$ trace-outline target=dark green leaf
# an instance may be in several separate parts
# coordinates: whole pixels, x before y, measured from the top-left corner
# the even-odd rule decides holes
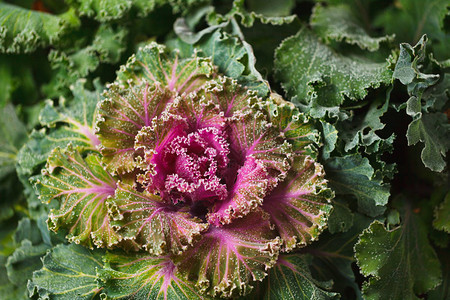
[[[376,221],[371,224],[369,228],[362,233],[358,242],[355,246],[356,258],[363,274],[370,277],[368,282],[364,283],[363,294],[366,299],[419,299],[418,295],[425,293],[439,285],[442,276],[439,261],[433,249],[428,242],[426,228],[422,222],[410,209],[406,203],[402,225],[392,230],[387,230],[382,222]]]
[[[359,210],[364,213],[371,216],[376,216],[384,212],[390,194],[388,185],[384,184],[379,180],[374,178],[374,169],[370,164],[368,159],[357,155],[349,155],[341,157],[333,157],[325,162],[325,169],[329,179],[331,187],[335,190],[338,195],[353,195],[358,201]]]

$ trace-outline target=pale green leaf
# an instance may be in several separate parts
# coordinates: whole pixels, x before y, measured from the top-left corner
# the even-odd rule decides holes
[[[160,196],[151,194],[147,192],[142,193],[137,191],[132,187],[119,183],[114,196],[108,200],[111,210],[112,225],[123,239],[128,240],[132,240],[137,247],[142,248],[151,254],[158,256],[168,253],[179,254],[194,244],[195,241],[201,238],[201,234],[208,229],[208,223],[202,223],[200,219],[191,216],[189,212],[185,209],[174,210],[171,202],[167,203]]]
[[[106,199],[115,194],[116,182],[110,174],[105,171],[99,155],[95,153],[89,154],[84,158],[70,144],[66,150],[55,148],[49,156],[46,167],[42,173],[42,177],[36,181],[35,187],[42,202],[49,203],[53,200],[59,201],[59,208],[49,210],[48,227],[55,232],[62,228],[66,229],[68,233],[67,237],[70,242],[81,243],[92,248],[94,244],[99,247],[110,247],[120,241],[120,237],[115,233],[110,224],[107,210]]]
[[[334,195],[326,186],[326,181],[324,177],[323,167],[309,158],[304,156],[295,156],[291,168],[286,177],[269,195],[264,198],[263,209],[270,214],[271,221],[283,241],[283,251],[290,251],[297,247],[303,247],[315,240],[316,240],[327,224],[327,219],[331,211],[332,207],[329,202]]]
[[[108,299],[153,299],[157,300],[176,299],[184,300],[197,299],[210,299],[210,297],[201,294],[197,288],[190,282],[180,277],[173,261],[167,256],[153,257],[146,254],[133,254],[107,253],[104,258],[105,260],[105,268],[99,271],[99,283],[101,284]]]
[[[171,102],[175,98],[175,94],[165,87],[158,84],[141,83],[143,84],[131,86],[127,89],[121,88],[120,84],[111,84],[108,90],[104,93],[105,99],[99,103],[99,113],[96,125],[96,133],[100,140],[100,148],[102,155],[102,160],[105,164],[108,171],[114,174],[118,173],[120,174],[132,171],[136,166],[136,156],[140,153],[135,150],[135,140],[140,130],[153,124],[160,116],[165,109],[167,104]]]
[[[94,133],[95,119],[97,111],[97,104],[102,98],[100,94],[102,87],[96,81],[95,86],[95,91],[89,91],[84,88],[85,80],[79,80],[71,88],[73,96],[71,101],[61,98],[59,102],[59,106],[55,106],[53,101],[48,100],[45,106],[40,113],[39,118],[41,125],[46,127],[39,130],[32,131],[27,142],[23,146],[20,150],[17,157],[18,164],[17,169],[18,174],[24,179],[29,180],[28,178],[36,172],[38,167],[44,164],[53,149],[57,147],[64,148],[70,143],[74,146],[80,147],[79,149],[95,151],[99,141]]]
[[[101,288],[97,287],[96,274],[103,266],[102,259],[105,253],[99,250],[91,251],[81,246],[73,244],[69,245],[60,244],[53,248],[42,258],[43,268],[33,273],[32,279],[28,284],[28,289],[30,297],[36,294],[43,299],[72,299],[87,300],[96,299],[102,290]]]
[[[153,42],[141,48],[136,53],[129,58],[127,64],[121,67],[117,75],[117,82],[126,86],[143,84],[145,82],[153,84],[158,83],[172,92],[178,94],[188,93],[203,85],[206,81],[212,78],[215,73],[214,67],[209,58],[201,58],[195,53],[189,57],[185,58],[180,57],[178,50],[171,51],[163,45]]]

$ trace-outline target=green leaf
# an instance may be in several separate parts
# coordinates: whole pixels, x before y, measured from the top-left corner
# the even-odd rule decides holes
[[[448,124],[447,117],[442,111],[448,101],[449,85],[449,74],[429,74],[424,72],[431,68],[444,68],[431,57],[426,55],[426,51],[427,37],[424,35],[414,47],[408,44],[404,43],[400,45],[400,55],[393,74],[394,78],[399,79],[402,84],[406,85],[410,97],[406,104],[406,113],[414,119],[409,125],[407,131],[408,145],[415,145],[420,141],[425,145],[420,156],[425,166],[434,171],[439,172],[443,171],[446,165],[444,158],[447,152],[450,148],[450,124]]]
[[[319,282],[312,277],[309,268],[311,257],[305,254],[294,253],[296,254],[281,255],[278,260],[276,265],[270,270],[267,279],[259,285],[259,290],[245,299],[262,299],[267,300],[272,299],[295,300],[299,299],[303,300],[312,299],[316,300],[335,299],[339,299],[339,294],[328,291],[324,284]]]
[[[443,280],[441,284],[436,288],[432,290],[427,294],[428,298],[426,299],[430,300],[434,300],[449,299],[450,297],[449,282],[450,284],[450,258],[447,253],[447,249],[442,250],[438,253],[443,271]]]
[[[33,245],[31,241],[24,239],[26,240],[22,240],[20,245],[8,259],[6,265],[8,277],[12,283],[20,286],[24,286],[29,278],[31,278],[33,272],[41,267],[41,258],[47,251],[51,246],[43,243],[37,245]]]
[[[144,47],[140,48],[137,53],[129,58],[127,64],[121,68],[117,75],[117,82],[125,86],[140,85],[146,82],[153,84],[159,83],[164,87],[177,94],[188,93],[203,85],[207,80],[211,79],[214,73],[214,68],[209,58],[201,58],[195,53],[190,57],[184,59],[179,56],[179,50],[170,51],[165,46],[152,42]]]
[[[307,116],[299,112],[299,110],[290,102],[283,100],[281,96],[275,93],[271,93],[270,98],[265,104],[263,103],[263,108],[268,114],[270,123],[280,132],[280,136],[285,140],[287,140],[292,146],[292,151],[297,154],[309,155],[314,157],[316,153],[314,146],[311,144],[319,144],[319,139],[318,134]]]
[[[42,126],[48,127],[31,133],[27,142],[20,150],[17,158],[18,162],[17,170],[22,176],[29,177],[34,174],[37,168],[45,162],[53,149],[57,147],[65,148],[70,143],[74,146],[80,147],[79,149],[96,151],[99,141],[94,133],[95,119],[97,112],[97,104],[101,98],[100,92],[103,87],[96,83],[95,87],[96,91],[89,91],[84,88],[85,80],[78,80],[71,89],[74,98],[71,101],[61,98],[57,108],[51,100],[47,101],[39,116],[40,121]]]
[[[386,33],[391,34],[395,34],[398,42],[403,42],[414,43],[418,42],[423,34],[429,35],[435,45],[434,48],[438,50],[440,59],[448,59],[448,47],[450,44],[450,37],[445,30],[445,19],[448,14],[448,1],[444,0],[425,1],[417,0],[398,0],[382,11],[374,20],[374,26],[383,27]]]
[[[435,208],[434,215],[434,219],[433,224],[434,228],[450,233],[450,193],[447,193],[447,194],[442,202],[439,206]]]
[[[390,139],[380,137],[377,133],[377,131],[382,130],[385,126],[381,119],[388,109],[389,105],[390,89],[387,94],[388,94],[385,100],[382,99],[373,101],[365,113],[360,113],[356,116],[343,121],[343,122],[337,124],[336,126],[340,134],[340,139],[345,143],[344,150],[346,153],[358,147],[363,146],[365,147],[365,152],[370,154],[375,152],[376,153],[382,152],[385,150],[385,146],[390,144]],[[394,135],[390,136],[393,140]]]
[[[414,145],[421,140],[425,145],[421,153],[422,160],[426,167],[430,168],[431,170],[439,172],[443,171],[446,165],[446,162],[443,157],[445,157],[447,152],[450,148],[450,125],[448,122],[447,116],[443,113],[430,113],[426,114],[423,114],[421,118],[414,120],[409,124],[407,132],[408,141],[408,145]],[[413,97],[407,102],[409,103],[417,100],[418,99]]]
[[[330,186],[335,190],[338,195],[352,195],[357,199],[359,210],[364,213],[373,217],[379,215],[384,212],[390,194],[388,185],[383,184],[381,180],[374,178],[374,170],[367,158],[363,158],[358,154],[339,157],[333,157],[325,162],[325,168],[327,176],[330,182]]]
[[[354,225],[353,224],[354,215],[344,200],[338,198],[332,200],[333,209],[328,219],[328,231],[333,234],[340,232],[345,232]]]
[[[245,2],[250,10],[262,15],[273,17],[278,17],[287,16],[291,14],[291,12],[295,5],[295,0],[280,0],[276,2],[269,0],[249,0]]]
[[[41,12],[24,9],[20,7],[4,3],[0,3],[0,52],[5,53],[29,53],[34,51],[40,47],[45,47],[51,44],[56,44],[68,32],[75,27],[79,26],[79,20],[75,15],[73,10],[69,10],[64,14],[57,16]]]
[[[208,22],[215,24],[221,23],[234,18],[239,17],[242,24],[247,27],[252,27],[255,21],[258,20],[264,24],[279,25],[292,22],[296,19],[296,15],[284,16],[273,16],[262,14],[252,11],[250,12],[246,10],[245,5],[246,4],[244,0],[234,0],[233,5],[231,9],[227,14],[223,16],[219,14],[215,13],[209,14],[208,18]]]
[[[99,247],[110,247],[119,242],[120,238],[114,231],[110,224],[107,210],[106,199],[114,194],[116,183],[112,176],[105,171],[99,155],[95,153],[89,154],[84,158],[70,144],[66,150],[54,149],[48,159],[46,167],[43,171],[43,176],[36,181],[35,187],[42,202],[47,203],[56,199],[59,203],[59,208],[50,210],[48,222],[49,229],[56,232],[61,228],[67,229],[68,233],[67,237],[70,242],[81,243],[89,247],[95,245]]]
[[[96,125],[96,132],[101,142],[100,149],[103,156],[102,159],[106,166],[107,170],[113,174],[119,173],[120,174],[132,171],[136,166],[137,162],[135,160],[138,153],[135,148],[135,139],[141,129],[152,125],[165,109],[167,104],[171,102],[175,96],[172,92],[159,84],[152,84],[144,83],[140,85],[133,86],[128,89],[124,89],[118,84],[112,84],[104,94],[105,98],[99,105],[100,110]]]
[[[290,251],[297,247],[303,247],[312,241],[316,240],[327,224],[327,220],[332,208],[328,203],[333,194],[328,188],[327,190],[322,166],[305,156],[295,156],[291,168],[287,176],[268,196],[264,198],[263,209],[270,214],[272,223],[283,241],[283,251]]]
[[[344,56],[336,52],[329,47],[320,42],[316,36],[304,26],[296,35],[285,40],[275,52],[275,76],[281,83],[288,96],[292,98],[292,102],[300,106],[301,110],[309,112],[315,118],[324,116],[327,112],[331,116],[339,116],[339,107],[347,97],[354,102],[366,97],[369,88],[376,88],[383,84],[391,83],[392,75],[388,67],[390,62],[376,62],[362,56]]]
[[[143,254],[129,254],[111,253],[107,252],[105,256],[105,268],[99,271],[99,282],[103,287],[108,299],[153,299],[157,300],[174,299],[186,300],[195,299],[211,299],[199,293],[192,283],[180,277],[174,264],[170,257],[166,256],[154,257]]]
[[[41,299],[97,299],[96,297],[100,293],[102,289],[97,287],[96,276],[97,271],[103,267],[102,259],[105,253],[99,250],[91,251],[81,246],[73,244],[69,245],[60,244],[53,248],[42,258],[43,268],[33,273],[32,279],[28,284],[28,290],[31,297],[37,293]]]
[[[168,43],[172,49],[182,49],[183,56],[189,56],[199,50],[202,50],[199,54],[207,57],[211,57],[213,64],[218,67],[218,72],[232,78],[237,79],[239,83],[256,91],[259,96],[266,96],[269,90],[267,82],[262,77],[260,73],[256,70],[255,65],[256,59],[250,46],[238,37],[229,34],[218,29],[211,34],[206,36],[197,43],[193,45],[187,44],[179,40],[173,40]]]
[[[421,71],[422,65],[426,57],[426,46],[428,39],[425,34],[414,47],[406,43],[402,43],[400,46],[400,54],[394,70],[393,77],[400,80],[402,84],[407,85],[409,94],[415,94],[419,93],[428,87],[436,83],[440,76],[436,74],[426,74]]]
[[[337,5],[334,6],[330,5],[326,7],[319,3],[313,8],[310,23],[315,32],[327,43],[334,41],[344,41],[349,44],[356,44],[362,49],[366,49],[372,52],[378,50],[381,42],[389,42],[394,39],[394,35],[379,37],[371,37],[366,31],[363,24],[361,22],[353,13],[349,5],[345,4]]]
[[[132,187],[119,183],[114,197],[108,200],[112,212],[111,217],[113,220],[111,223],[121,237],[126,240],[132,240],[136,245],[157,256],[168,253],[179,254],[185,250],[200,238],[202,232],[208,230],[208,224],[203,222],[197,218],[193,218],[188,211],[182,209],[178,210],[173,210],[173,204],[165,202],[160,196],[147,193],[148,192],[138,192]]]
[[[305,248],[303,252],[311,254],[314,257],[310,266],[313,277],[321,281],[333,281],[333,286],[332,290],[340,293],[343,299],[351,299],[355,295],[357,300],[362,300],[360,288],[355,277],[354,267],[355,261],[353,248],[361,232],[370,225],[372,219],[358,213],[354,213],[352,217],[352,225],[346,232],[336,232],[332,234],[328,232],[324,232],[318,241]],[[335,205],[334,209],[339,208],[339,205]]]
[[[52,49],[48,55],[48,59],[54,72],[49,83],[43,86],[43,90],[47,96],[56,98],[60,96],[69,94],[69,88],[81,78],[86,77],[98,69],[102,64],[114,64],[120,61],[120,57],[126,48],[126,37],[128,33],[127,29],[123,27],[116,28],[108,24],[101,24],[96,31],[92,32],[92,40],[85,37],[67,49]],[[85,43],[86,39],[90,43]]]
[[[425,226],[419,218],[413,214],[406,204],[402,225],[392,230],[387,230],[381,222],[375,221],[361,234],[358,242],[355,246],[356,258],[363,274],[370,277],[363,287],[363,294],[366,299],[386,299],[390,298],[401,299],[419,299],[418,295],[425,293],[439,285],[442,276],[439,261],[427,238],[427,234]]]
[[[252,281],[262,281],[268,269],[274,265],[277,259],[281,242],[270,226],[267,215],[260,210],[235,220],[230,224],[219,227],[211,226],[209,231],[204,234],[202,239],[193,247],[184,252],[179,258],[178,269],[185,278],[195,282],[195,289],[212,297],[229,297],[248,294],[252,289]]]
[[[7,272],[5,265],[6,261],[6,257],[0,255],[0,298],[3,299],[13,299],[22,300],[29,299],[27,296],[26,289],[23,288],[23,286],[17,286],[14,284],[8,279]]]
[[[15,170],[15,166],[17,159],[17,155],[20,148],[27,138],[27,132],[25,126],[18,118],[14,109],[13,105],[9,104],[0,109],[0,180],[4,179],[6,176],[10,176]]]

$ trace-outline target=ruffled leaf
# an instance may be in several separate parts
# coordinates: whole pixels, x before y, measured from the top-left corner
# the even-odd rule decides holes
[[[275,188],[264,200],[263,209],[270,214],[271,220],[283,241],[283,250],[289,251],[299,246],[304,246],[312,241],[316,240],[327,224],[327,219],[333,207],[328,203],[333,194],[330,190],[326,189],[326,183],[322,166],[305,156],[296,156],[286,179]]]
[[[28,290],[31,297],[37,293],[42,299],[77,299],[84,300],[93,299],[100,294],[102,289],[97,287],[96,278],[96,274],[97,270],[103,267],[102,259],[105,253],[99,250],[91,251],[81,246],[72,244],[68,245],[60,244],[55,247],[44,256],[42,260],[43,265],[42,269],[33,273],[32,279],[28,284]]]
[[[170,51],[164,46],[153,42],[142,48],[134,55],[130,57],[126,65],[122,67],[118,73],[117,78],[119,83],[127,86],[134,85],[139,85],[144,82],[155,83],[159,83],[171,91],[180,94],[192,92],[203,85],[207,80],[213,77],[215,71],[210,59],[197,57],[195,52],[192,58],[184,59],[180,58],[178,51]]]
[[[197,290],[210,296],[232,297],[238,295],[247,295],[252,289],[251,281],[262,281],[266,275],[266,270],[273,266],[277,259],[280,245],[280,241],[271,229],[267,216],[260,210],[241,218],[234,220],[231,224],[220,227],[210,227],[209,231],[204,234],[202,239],[192,248],[184,252],[179,259],[178,269],[188,280],[196,282],[195,286]]]
[[[232,18],[239,16],[242,24],[247,27],[252,27],[255,21],[258,20],[263,24],[280,25],[293,22],[296,18],[296,15],[282,16],[272,16],[255,12],[256,11],[247,11],[245,5],[248,3],[244,3],[244,0],[235,0],[231,9],[225,16],[213,14],[209,15],[209,22],[220,23]],[[273,13],[273,11],[270,12]]]
[[[43,175],[36,183],[36,188],[42,202],[48,203],[55,199],[60,204],[58,209],[51,209],[49,214],[48,227],[55,232],[64,227],[68,232],[67,238],[72,242],[81,243],[89,247],[94,245],[110,247],[117,243],[120,239],[110,226],[106,203],[107,198],[114,195],[116,183],[109,173],[105,171],[98,154],[90,154],[84,159],[78,151],[69,145],[68,149],[64,150],[57,148],[53,150],[43,171]]]
[[[188,211],[175,209],[172,205],[165,202],[159,196],[143,192],[138,192],[130,186],[119,183],[114,197],[109,199],[108,203],[111,207],[112,226],[116,228],[118,234],[126,240],[131,240],[139,247],[143,248],[154,255],[160,255],[170,252],[174,254],[178,254],[187,249],[188,246],[192,246],[194,242],[208,227],[208,223],[202,223],[200,219],[191,216]]]
[[[319,138],[317,132],[304,114],[300,113],[298,109],[290,102],[285,101],[277,93],[272,93],[264,108],[267,112],[270,121],[280,134],[280,138],[289,142],[292,146],[292,152],[298,154],[303,154],[314,155],[314,149],[311,144],[314,143],[318,144]]]
[[[158,84],[150,85],[146,83],[142,85],[129,88],[124,90],[117,84],[110,85],[108,90],[105,94],[106,99],[99,104],[100,110],[97,120],[97,127],[96,132],[101,142],[101,152],[108,171],[112,173],[124,173],[132,171],[136,166],[135,159],[137,155],[135,148],[135,138],[141,128],[152,125],[152,122],[159,117],[166,107],[169,102],[173,100],[173,94],[168,90]]]
[[[308,111],[314,117],[323,117],[327,112],[333,116],[339,116],[339,107],[346,97],[354,101],[362,99],[368,94],[368,89],[378,87],[383,83],[390,83],[392,79],[392,72],[388,70],[389,62],[376,62],[363,57],[347,57],[337,53],[331,48],[321,43],[315,35],[306,28],[302,28],[296,35],[285,40],[275,52],[275,73],[289,97],[293,97],[292,101],[301,106],[303,111]]]
[[[328,43],[331,41],[344,41],[349,44],[356,44],[362,49],[366,49],[370,51],[374,51],[378,50],[382,42],[389,42],[393,40],[395,36],[394,35],[379,37],[371,37],[364,28],[364,26],[352,12],[351,8],[346,4],[324,7],[322,4],[318,3],[313,10],[310,23],[316,33]]]
[[[242,165],[231,167],[236,169],[237,176],[235,182],[231,183],[231,187],[227,199],[216,203],[208,218],[209,222],[216,225],[223,224],[229,224],[234,219],[244,216],[257,207],[261,205],[264,197],[268,191],[277,185],[278,181],[282,180],[285,176],[290,167],[290,158],[292,154],[291,146],[286,140],[282,143],[277,140],[279,133],[266,119],[266,116],[260,111],[254,111],[254,113],[246,115],[242,120],[234,121],[229,124],[230,130],[230,148],[232,157],[231,161]]]
[[[109,68],[108,64],[114,64],[120,61],[121,55],[126,49],[126,37],[129,31],[123,27],[117,27],[107,24],[100,24],[93,37],[91,42],[90,38],[88,43],[83,39],[79,41],[72,47],[68,49],[52,49],[48,55],[48,59],[51,66],[55,71],[49,83],[43,86],[44,93],[49,97],[56,97],[67,94],[69,87],[81,78],[85,78],[96,70],[102,70],[102,68]]]
[[[205,34],[205,38],[200,40],[196,44],[192,45],[182,42],[180,39],[168,41],[168,43],[172,49],[179,49],[184,57],[198,53],[198,55],[209,57],[217,68],[219,73],[236,79],[239,83],[244,85],[250,89],[256,91],[261,96],[266,96],[269,90],[267,81],[263,79],[261,74],[255,68],[256,59],[251,46],[247,43],[237,37],[224,32],[219,28],[209,35]],[[214,27],[223,27],[221,24]],[[206,29],[208,32],[211,27]]]
[[[176,299],[184,300],[197,299],[209,299],[209,297],[200,294],[191,282],[185,280],[179,276],[176,271],[176,267],[170,258],[166,256],[157,257],[153,257],[143,254],[128,255],[117,253],[107,253],[104,258],[106,263],[105,268],[99,271],[100,284],[104,287],[104,291],[109,299],[153,299],[157,300]]]
[[[449,74],[434,74],[424,73],[423,69],[438,68],[444,69],[442,65],[438,64],[431,56],[427,58],[426,51],[427,37],[425,34],[414,47],[406,43],[400,44],[400,54],[393,74],[394,78],[399,79],[402,84],[406,85],[410,97],[406,104],[406,113],[414,119],[409,125],[407,132],[408,145],[414,145],[421,141],[424,145],[421,155],[424,165],[430,169],[437,172],[442,172],[446,166],[445,157],[447,152],[450,148],[450,126],[446,114],[442,111],[448,101],[449,83]],[[437,82],[441,79],[440,83]]]
[[[0,52],[7,53],[31,53],[39,47],[44,47],[50,44],[56,44],[70,29],[79,26],[79,21],[72,9],[63,14],[58,16],[52,15],[47,13],[29,10],[16,6],[4,3],[0,3]]]
[[[384,184],[381,180],[374,177],[375,171],[370,164],[368,159],[357,155],[348,155],[341,157],[332,157],[326,162],[325,167],[331,187],[335,190],[338,195],[353,195],[358,201],[359,210],[364,213],[373,217],[379,215],[384,212],[387,203],[390,195],[389,189],[389,185]]]
[[[53,149],[57,147],[65,148],[70,143],[80,149],[96,151],[99,141],[94,132],[95,118],[97,111],[97,104],[101,97],[100,92],[103,87],[96,82],[95,85],[95,91],[89,91],[84,88],[85,80],[79,80],[72,86],[71,90],[74,98],[68,102],[65,98],[61,98],[59,102],[59,106],[54,106],[53,102],[48,100],[39,117],[41,125],[47,127],[39,130],[32,131],[26,144],[20,150],[17,158],[19,164],[17,168],[19,173],[27,177],[31,176],[37,167],[45,162]]]

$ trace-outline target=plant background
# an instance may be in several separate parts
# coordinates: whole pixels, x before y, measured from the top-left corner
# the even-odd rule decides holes
[[[284,258],[295,265],[295,271],[277,266],[249,298],[294,299],[362,299],[449,299],[449,258],[450,206],[447,152],[450,146],[449,104],[450,82],[450,3],[445,0],[346,0],[310,1],[280,0],[276,1],[138,0],[37,0],[0,1],[0,299],[44,298],[59,299],[74,297],[74,290],[87,292],[85,298],[97,297],[109,287],[97,287],[96,268],[102,268],[102,251],[67,245],[63,235],[50,233],[45,223],[48,207],[39,202],[29,181],[40,172],[52,148],[66,144],[70,129],[62,121],[46,123],[40,112],[51,98],[55,106],[64,107],[87,97],[97,97],[106,83],[114,81],[117,70],[139,46],[154,40],[180,50],[182,55],[189,56],[195,48],[204,56],[211,56],[219,71],[258,91],[262,95],[272,92],[278,93],[312,117],[322,136],[319,160],[325,167],[330,186],[336,193],[328,228],[316,242]],[[58,261],[72,257],[66,267],[56,268]],[[71,270],[77,270],[78,278],[70,277]],[[84,255],[92,257],[89,264]]]

